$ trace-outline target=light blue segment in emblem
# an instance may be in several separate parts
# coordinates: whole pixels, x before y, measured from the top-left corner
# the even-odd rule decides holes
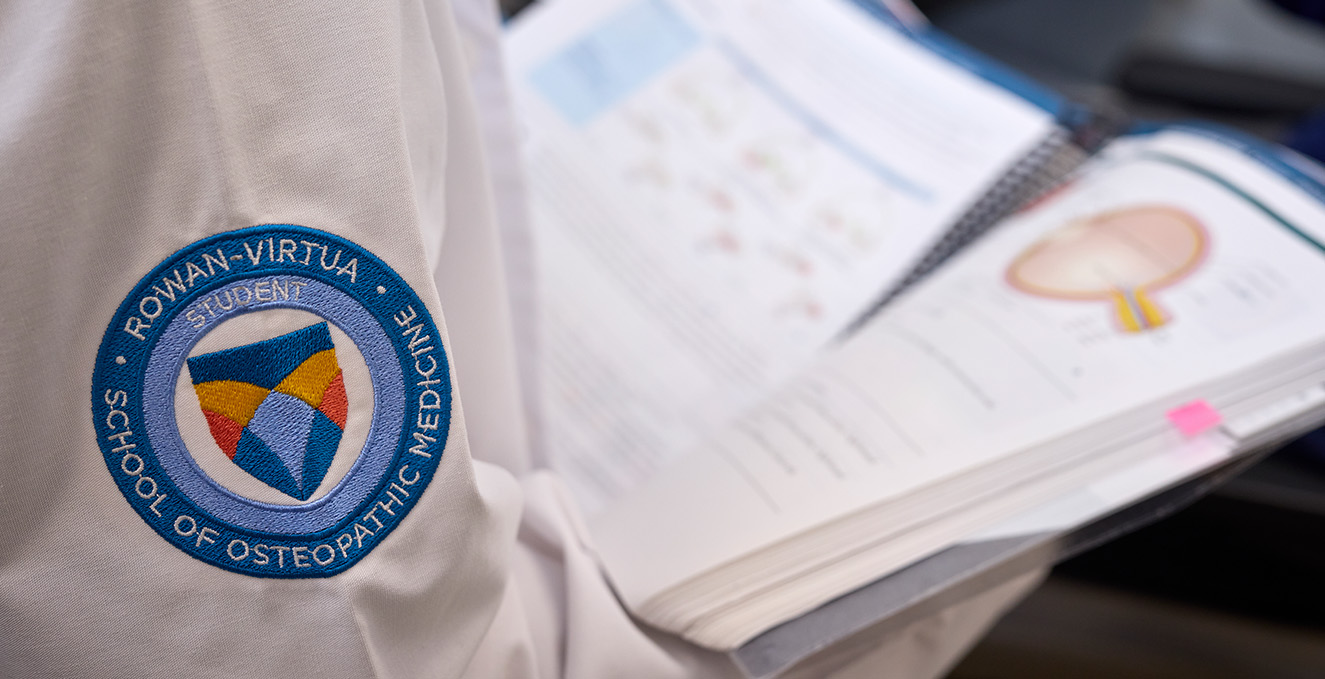
[[[303,460],[303,475],[300,499],[306,499],[312,495],[323,480],[336,454],[342,435],[342,429],[323,414],[315,409]]]
[[[279,491],[295,498],[307,499],[307,495],[301,496],[301,489],[285,465],[275,453],[255,434],[251,430],[245,429],[242,434],[236,447],[235,464]]]
[[[305,453],[314,416],[314,409],[299,399],[280,392],[272,392],[262,401],[247,427],[274,452],[292,476],[297,486],[303,488],[303,470]],[[259,476],[252,470],[245,469],[273,487],[273,482]]]

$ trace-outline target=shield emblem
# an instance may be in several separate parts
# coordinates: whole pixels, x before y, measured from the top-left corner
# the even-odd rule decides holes
[[[189,358],[187,363],[199,404],[219,448],[240,468],[270,486],[298,500],[308,500],[325,477],[341,439],[346,422],[348,403],[343,379],[327,324],[323,322],[271,339]]]

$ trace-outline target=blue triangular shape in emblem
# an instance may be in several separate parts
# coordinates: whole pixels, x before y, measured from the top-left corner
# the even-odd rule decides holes
[[[302,483],[310,497],[325,476],[333,460],[342,437],[342,429],[320,412],[315,412],[304,457]]]
[[[234,462],[251,475],[279,491],[301,500],[306,499],[311,492],[301,497],[301,490],[281,459],[255,434],[246,428],[241,436],[236,451]]]

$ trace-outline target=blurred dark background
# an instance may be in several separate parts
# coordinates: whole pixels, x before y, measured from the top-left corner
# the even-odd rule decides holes
[[[1325,433],[1315,432],[1285,447],[1203,500],[1167,518],[1059,565],[1044,586],[1009,614],[951,674],[951,679],[1037,678],[1214,678],[1325,677]],[[1078,101],[1117,117],[1165,120],[1200,118],[1226,124],[1325,161],[1325,0],[921,0],[916,3],[938,28]]]
[[[1131,117],[1166,120],[1196,117],[1231,125],[1270,140],[1286,143],[1321,160],[1325,155],[1325,0],[1110,0],[1104,3],[1067,0],[918,0],[914,3],[942,30],[973,47],[1029,75],[1070,98],[1097,109]]]

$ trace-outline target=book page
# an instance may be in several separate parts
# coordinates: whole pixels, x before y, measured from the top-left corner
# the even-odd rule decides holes
[[[1167,410],[1199,396],[1220,407],[1219,379],[1235,375],[1245,383],[1272,360],[1325,341],[1325,233],[1325,211],[1320,202],[1274,172],[1224,144],[1175,130],[1118,142],[1068,184],[1004,224],[890,306],[851,339],[629,498],[624,498],[591,524],[610,572],[628,601],[653,594],[695,574],[869,505],[900,497],[995,460],[1114,423],[1114,436],[1165,430]],[[1100,443],[1078,435],[1064,456]]]
[[[509,40],[511,74],[525,127],[545,318],[545,395],[549,458],[589,511],[632,488],[805,363],[883,293],[981,192],[1054,129],[1052,115],[933,54],[901,31],[844,0],[563,0],[535,8],[517,24]]]

